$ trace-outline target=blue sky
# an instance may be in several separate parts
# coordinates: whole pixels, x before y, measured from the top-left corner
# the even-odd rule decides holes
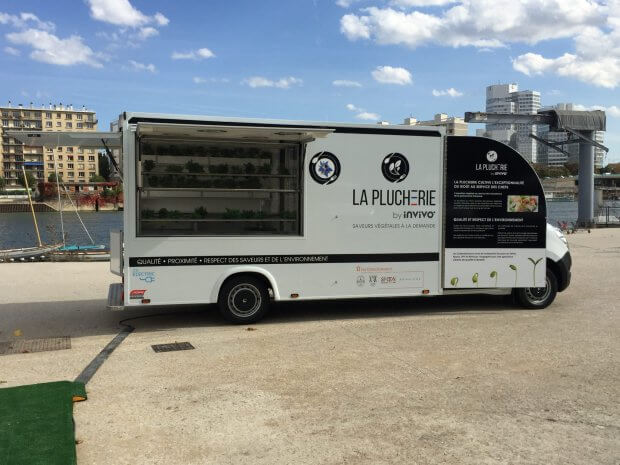
[[[409,115],[425,120],[440,112],[462,117],[465,111],[484,110],[485,88],[488,84],[514,82],[521,88],[541,91],[543,105],[571,101],[585,108],[607,108],[609,162],[620,160],[620,0],[512,0],[353,0],[235,1],[57,0],[53,2],[23,0],[0,4],[0,79],[4,85],[0,100],[26,104],[68,103],[97,110],[102,130],[124,110],[294,119],[373,122],[378,119],[399,123]]]

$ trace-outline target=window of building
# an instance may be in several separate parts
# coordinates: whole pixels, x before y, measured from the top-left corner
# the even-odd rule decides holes
[[[48,167],[49,169],[53,169],[54,168],[54,164],[52,163],[48,163]]]
[[[84,178],[83,177],[85,176],[85,172],[81,171],[78,172],[78,177]]]
[[[219,236],[274,235],[297,236],[302,234],[301,217],[302,193],[300,144],[294,142],[202,141],[177,142],[169,139],[158,139],[154,137],[142,140],[139,150],[142,177],[137,199],[137,208],[139,212],[138,231],[139,236],[184,236],[188,235]]]
[[[78,155],[78,161],[84,161],[84,156],[82,155]]]
[[[68,178],[74,178],[74,172],[68,172],[67,174]],[[70,164],[68,166],[68,168],[72,169],[72,166],[69,166]]]
[[[74,156],[72,155],[68,155],[68,159],[69,161],[73,161],[74,160]]]
[[[47,121],[46,123],[46,127],[49,128],[51,128],[53,125],[51,121]]]
[[[72,120],[72,114],[70,113],[66,113],[65,115],[65,119],[68,120]]]
[[[46,112],[45,115],[46,118],[52,118],[52,113],[50,112]]]
[[[88,167],[88,169],[92,171],[95,170],[95,164],[89,164]]]
[[[80,129],[83,128],[83,123],[79,122],[76,124],[76,127]]]
[[[54,159],[53,155],[48,155],[48,158],[46,158],[50,161],[53,161]]]
[[[63,124],[59,121],[56,122],[56,127],[61,127],[62,125]]]
[[[78,147],[78,153],[80,153],[80,154],[84,153],[84,149],[82,147]]]
[[[87,128],[90,129],[94,128],[93,127],[93,123],[85,123],[87,124]]]
[[[2,113],[2,117],[7,118],[8,118],[9,114],[8,112],[4,111]]]
[[[77,120],[82,120],[82,114],[77,114],[76,116]]]
[[[20,112],[15,111],[14,113],[13,111],[13,117],[16,118],[20,118],[21,114],[20,116]]]
[[[2,120],[2,125],[4,126],[8,126],[9,124],[9,120],[5,119]]]
[[[74,150],[73,147],[69,146],[68,148],[67,146],[67,153],[73,153]]]
[[[59,118],[63,117],[62,116],[62,114],[60,113],[56,113],[56,117]]]
[[[71,122],[67,122],[66,124],[66,128],[72,128],[72,124]]]
[[[63,156],[62,154],[58,154],[57,156],[58,160],[63,160]]]
[[[61,170],[63,167],[63,163],[58,163],[58,166]]]
[[[68,163],[67,165],[68,169],[74,169],[74,164],[72,163]]]
[[[88,149],[88,153],[94,153],[94,149],[90,148],[92,149]]]
[[[89,161],[95,161],[95,156],[93,155],[89,155],[88,158]]]

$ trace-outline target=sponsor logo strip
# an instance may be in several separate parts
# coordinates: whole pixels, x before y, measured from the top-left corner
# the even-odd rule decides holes
[[[333,263],[396,262],[434,262],[439,261],[439,253],[388,253],[384,254],[326,254],[304,255],[269,255],[237,256],[179,256],[157,257],[129,257],[129,267],[148,266],[179,266],[208,265],[275,264],[300,264]]]

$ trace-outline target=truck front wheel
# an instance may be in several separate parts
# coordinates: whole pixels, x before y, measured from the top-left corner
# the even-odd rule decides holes
[[[220,292],[218,303],[221,314],[229,321],[236,324],[247,324],[255,322],[261,319],[267,311],[269,304],[269,294],[268,290],[262,281],[251,276],[239,276],[231,278],[224,283]]]
[[[536,308],[540,309],[545,308],[553,302],[557,294],[558,284],[555,274],[549,269],[546,270],[546,283],[545,287],[519,288],[515,290],[515,296],[518,303],[524,307],[529,308]]]

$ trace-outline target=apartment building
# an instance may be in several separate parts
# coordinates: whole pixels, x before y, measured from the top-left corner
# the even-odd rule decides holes
[[[437,126],[446,127],[446,135],[455,135],[462,136],[468,134],[468,123],[465,122],[463,118],[455,117],[450,117],[446,114],[440,113],[435,115],[432,120],[420,121],[411,117],[404,120],[404,125],[413,126],[417,125],[424,126]]]
[[[97,154],[95,149],[84,149],[77,146],[57,147],[26,146],[15,139],[6,135],[6,130],[39,131],[97,131],[97,121],[95,112],[84,108],[74,110],[73,106],[54,105],[35,107],[31,104],[27,107],[21,105],[13,106],[10,101],[7,106],[0,106],[1,121],[0,134],[2,141],[0,148],[0,175],[5,179],[7,188],[19,186],[18,179],[23,167],[41,181],[46,180],[55,170],[55,166],[63,180],[71,182],[87,182],[94,175],[98,174]]]
[[[531,90],[519,91],[516,83],[486,86],[486,112],[493,113],[536,114],[541,107],[540,92]],[[545,156],[546,150],[545,146],[539,144],[528,135],[533,134],[538,135],[539,128],[535,125],[519,124],[487,124],[485,130],[478,133],[510,145],[522,154],[528,161],[536,163]]]

